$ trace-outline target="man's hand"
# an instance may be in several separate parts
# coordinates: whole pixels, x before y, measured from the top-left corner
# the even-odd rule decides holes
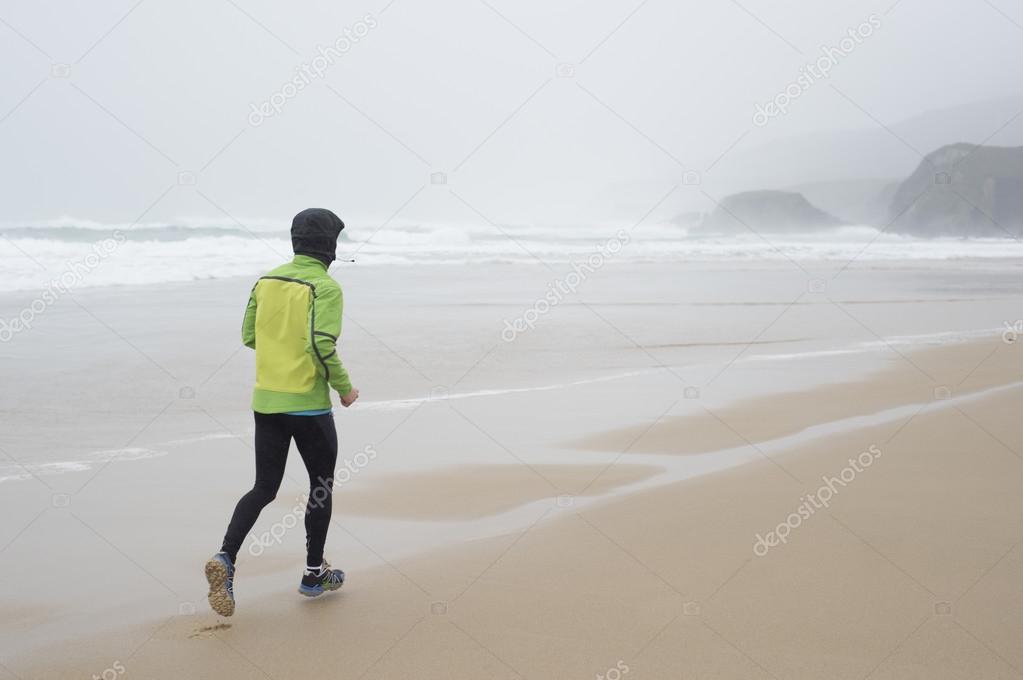
[[[354,388],[346,394],[340,396],[340,400],[342,405],[347,408],[353,404],[359,397],[359,390]]]

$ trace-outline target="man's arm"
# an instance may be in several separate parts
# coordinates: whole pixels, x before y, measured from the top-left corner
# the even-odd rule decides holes
[[[242,341],[244,345],[250,348],[255,349],[256,338],[255,329],[256,309],[255,290],[255,285],[250,294],[243,320],[242,327]]]
[[[353,388],[350,378],[337,353],[336,344],[341,332],[343,308],[343,295],[339,285],[322,285],[318,287],[314,306],[313,335],[311,342],[318,369],[333,389],[339,393],[343,405],[348,406],[358,397],[357,392]]]

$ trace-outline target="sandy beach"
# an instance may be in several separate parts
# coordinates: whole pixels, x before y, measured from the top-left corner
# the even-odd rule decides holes
[[[0,8],[3,62],[0,120],[0,680],[1023,680],[1023,2],[591,2],[542,0],[168,3],[103,0],[88,3],[6,2]]]
[[[335,410],[342,447],[327,557],[350,577],[340,593],[308,602],[295,593],[302,562],[304,470],[293,450],[283,487],[246,542],[238,563],[236,616],[220,619],[206,605],[202,564],[217,547],[234,500],[252,483],[251,356],[236,337],[249,279],[83,290],[61,300],[0,350],[7,389],[3,395],[0,555],[0,678],[279,678],[319,676],[345,678],[1013,678],[1023,676],[1023,580],[1022,349],[1002,336],[1023,310],[1019,262],[863,263],[842,270],[833,263],[814,266],[611,265],[509,342],[501,331],[543,292],[553,273],[540,266],[348,268],[337,273],[347,292],[342,354],[364,396],[352,410]],[[11,292],[0,297],[5,319],[31,299]]]

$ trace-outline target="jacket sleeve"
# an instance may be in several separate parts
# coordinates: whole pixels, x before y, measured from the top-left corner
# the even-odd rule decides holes
[[[256,308],[257,305],[255,297],[255,285],[250,294],[243,320],[242,327],[242,341],[244,345],[255,350],[256,337],[255,330]]]
[[[313,307],[312,331],[311,344],[318,371],[324,376],[330,386],[341,395],[349,393],[352,389],[352,384],[347,371],[344,367],[337,353],[336,344],[341,332],[343,308],[343,294],[339,285],[333,284],[318,287]]]

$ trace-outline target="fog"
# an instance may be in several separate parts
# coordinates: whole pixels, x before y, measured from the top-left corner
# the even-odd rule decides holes
[[[0,172],[5,194],[0,219],[4,225],[107,223],[184,224],[244,224],[247,228],[281,227],[296,210],[311,205],[330,206],[356,227],[396,222],[572,225],[634,222],[649,214],[666,217],[731,191],[813,182],[825,167],[842,179],[901,179],[918,164],[926,144],[968,141],[1007,145],[1023,143],[1023,119],[1012,116],[1023,79],[1023,11],[1004,0],[845,2],[602,2],[475,0],[287,3],[236,1],[48,3],[7,0],[0,9],[0,53],[5,64],[0,91]],[[815,149],[823,140],[843,139],[835,154],[870,140],[867,160],[788,153],[789,148]],[[757,110],[789,90],[785,110],[754,120]],[[832,55],[826,76],[812,67],[826,54]]]

